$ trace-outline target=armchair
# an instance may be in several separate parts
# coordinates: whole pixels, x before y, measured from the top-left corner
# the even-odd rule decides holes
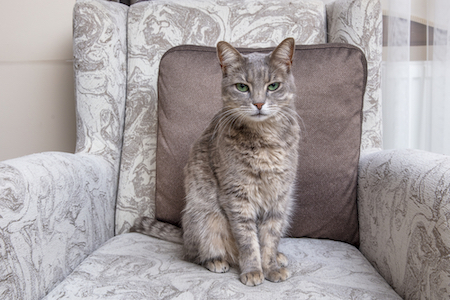
[[[450,157],[414,150],[381,150],[381,109],[380,88],[381,56],[381,8],[378,0],[297,1],[271,0],[269,5],[247,1],[154,0],[129,6],[102,0],[78,0],[74,9],[74,46],[77,111],[77,153],[43,153],[0,162],[0,295],[2,299],[195,299],[249,298],[274,299],[444,299],[450,295]],[[213,46],[220,40],[226,40],[239,47],[273,47],[286,36],[293,36],[298,44],[349,43],[362,49],[367,59],[367,82],[363,105],[362,132],[357,194],[360,248],[339,241],[305,238],[284,238],[279,248],[290,258],[292,278],[282,283],[267,282],[255,288],[246,287],[239,282],[236,269],[224,274],[214,274],[201,267],[182,260],[182,246],[127,231],[136,218],[143,215],[155,217],[155,210],[158,92],[157,87],[159,62],[166,51],[175,46],[185,44]]]

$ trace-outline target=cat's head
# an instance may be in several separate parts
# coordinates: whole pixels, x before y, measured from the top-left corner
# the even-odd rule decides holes
[[[291,71],[295,45],[294,38],[287,38],[279,44],[277,48],[269,54],[259,53],[242,54],[229,44],[225,42],[219,42],[217,45],[217,52],[221,67],[223,76],[222,83],[222,98],[224,103],[224,107],[247,120],[258,122],[266,120],[281,114],[288,109],[292,109],[295,98],[296,89],[294,79]]]

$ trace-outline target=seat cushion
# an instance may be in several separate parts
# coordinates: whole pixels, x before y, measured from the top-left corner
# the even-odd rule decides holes
[[[182,246],[135,233],[130,233],[117,236],[107,242],[90,256],[70,275],[44,299],[57,299],[233,299],[375,299],[401,299],[355,247],[345,243],[326,240],[306,239],[282,239],[280,249],[289,258],[292,277],[285,282],[275,283],[265,281],[262,285],[255,287],[247,287],[239,281],[238,270],[233,268],[227,273],[221,274],[213,273],[198,265],[182,260]]]
[[[296,104],[297,111],[302,120],[301,124],[302,136],[299,148],[299,165],[295,185],[295,210],[292,217],[290,237],[324,238],[347,242],[356,245],[359,241],[358,221],[356,199],[357,172],[361,139],[362,107],[367,73],[365,56],[359,48],[346,44],[323,44],[296,46],[292,71],[296,82],[298,98]],[[161,59],[158,86],[158,137],[156,155],[156,219],[178,225],[181,218],[181,212],[184,207],[183,169],[186,164],[191,145],[198,139],[213,117],[222,108],[221,91],[222,74],[215,48],[195,46],[181,46],[170,49]],[[268,52],[274,49],[248,49],[239,49],[243,53],[254,52]]]

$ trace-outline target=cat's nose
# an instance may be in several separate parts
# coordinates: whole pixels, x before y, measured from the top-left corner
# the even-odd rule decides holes
[[[265,104],[263,103],[254,103],[254,105],[259,109],[257,110],[261,110],[263,105]]]

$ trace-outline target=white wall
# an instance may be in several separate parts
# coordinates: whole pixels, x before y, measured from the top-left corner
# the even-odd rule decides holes
[[[3,1],[0,11],[0,161],[42,151],[58,151],[73,152],[75,148],[75,106],[73,88],[72,45],[72,10],[76,0],[22,0],[20,1]]]

